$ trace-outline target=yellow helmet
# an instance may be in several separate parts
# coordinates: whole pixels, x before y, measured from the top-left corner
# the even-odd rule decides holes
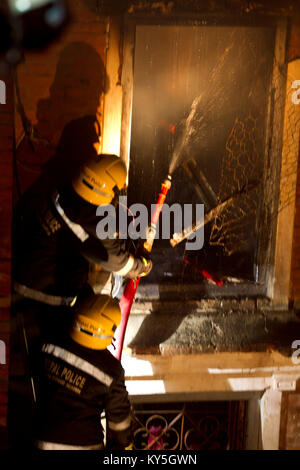
[[[127,171],[125,163],[120,158],[115,155],[97,155],[85,164],[78,175],[73,179],[72,184],[76,193],[85,200],[94,205],[105,205],[111,203],[115,195],[115,186],[120,190],[125,186],[127,175]]]
[[[70,333],[71,338],[77,343],[90,349],[101,350],[105,349],[111,344],[115,331],[121,320],[121,313],[118,301],[106,295],[93,295],[90,296],[78,307]]]

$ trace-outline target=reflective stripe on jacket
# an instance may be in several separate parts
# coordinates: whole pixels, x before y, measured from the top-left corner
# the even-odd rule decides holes
[[[107,350],[94,351],[83,347],[69,339],[65,342],[46,343],[42,347],[42,363],[41,378],[37,403],[37,426],[35,438],[39,441],[75,446],[89,446],[99,445],[103,440],[103,432],[100,420],[100,415],[104,410],[109,428],[122,449],[131,442],[131,420],[130,416],[131,407],[124,381],[124,371],[119,361]]]

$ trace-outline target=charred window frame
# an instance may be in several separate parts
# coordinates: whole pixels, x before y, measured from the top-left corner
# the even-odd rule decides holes
[[[274,50],[273,65],[269,87],[268,96],[267,115],[265,124],[264,147],[264,179],[262,199],[257,220],[260,226],[259,235],[257,260],[258,272],[256,283],[246,282],[228,286],[190,286],[186,284],[180,287],[168,285],[154,286],[140,286],[138,296],[142,300],[182,299],[182,291],[190,300],[198,300],[204,297],[224,298],[239,297],[272,299],[274,294],[274,285],[275,259],[277,225],[277,215],[279,200],[282,141],[286,78],[286,53],[289,28],[289,18],[270,17],[256,17],[248,18],[228,17],[212,15],[170,17],[147,17],[140,15],[128,15],[123,17],[123,32],[122,45],[123,49],[121,82],[123,90],[120,153],[121,157],[128,163],[130,152],[131,126],[133,93],[135,40],[136,25],[186,25],[199,26],[257,26],[273,28],[274,32]]]

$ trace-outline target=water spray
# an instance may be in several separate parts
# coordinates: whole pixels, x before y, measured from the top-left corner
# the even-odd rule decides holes
[[[229,197],[212,209],[205,215],[204,219],[197,221],[189,227],[185,228],[182,232],[178,232],[174,233],[170,241],[171,246],[174,247],[186,239],[198,230],[205,226],[208,222],[209,223],[219,215],[223,211],[229,206],[235,203],[237,199],[241,197],[255,188],[259,184],[255,181],[250,181],[247,185],[243,186],[241,190],[237,191]]]

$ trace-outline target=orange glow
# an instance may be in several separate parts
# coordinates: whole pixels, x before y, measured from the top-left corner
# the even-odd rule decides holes
[[[175,130],[175,125],[172,123],[167,124],[164,120],[162,120],[158,122],[157,126],[172,133],[174,136]]]
[[[171,123],[169,125],[169,129],[172,134],[174,135],[175,133],[175,125]]]
[[[100,147],[100,142],[96,142],[92,144],[94,145],[93,146],[95,150],[97,153],[98,154],[100,154],[100,149],[101,145]]]

